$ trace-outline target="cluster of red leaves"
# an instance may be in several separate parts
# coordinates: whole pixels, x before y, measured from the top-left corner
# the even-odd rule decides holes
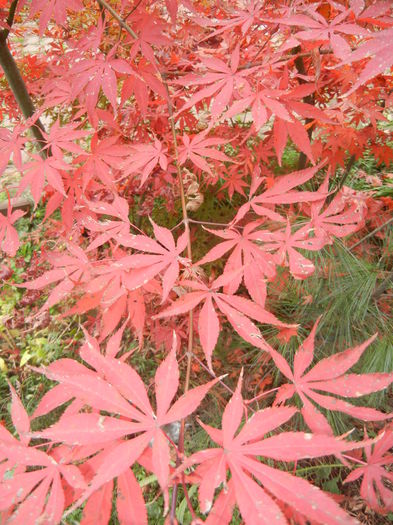
[[[54,29],[46,54],[39,57],[41,75],[31,75],[29,85],[39,107],[34,119],[0,130],[0,171],[12,160],[21,174],[18,195],[30,188],[35,204],[46,199],[46,219],[56,240],[56,250],[43,253],[44,274],[19,286],[49,294],[39,314],[66,299],[75,301],[63,315],[95,313],[86,326],[86,342],[79,352],[83,362],[62,358],[39,372],[58,383],[44,395],[31,418],[35,419],[63,406],[63,414],[53,426],[32,432],[28,415],[12,388],[11,418],[19,440],[0,425],[0,512],[6,523],[56,523],[85,502],[82,523],[108,523],[114,497],[120,523],[142,525],[148,521],[143,492],[131,468],[137,463],[155,475],[169,511],[169,488],[180,483],[198,483],[200,509],[209,525],[229,523],[236,503],[245,523],[287,523],[290,518],[325,524],[355,523],[332,498],[305,480],[285,472],[277,463],[334,455],[343,460],[343,452],[364,449],[367,461],[348,475],[347,482],[364,475],[360,493],[377,512],[392,510],[391,495],[383,480],[390,480],[391,425],[373,441],[356,443],[336,437],[320,409],[342,412],[363,421],[384,421],[393,415],[344,401],[384,389],[393,382],[393,374],[346,374],[373,340],[322,360],[308,371],[313,359],[316,325],[294,357],[293,371],[282,355],[265,341],[263,325],[275,326],[283,338],[296,334],[297,325],[285,323],[265,308],[269,286],[286,266],[288,278],[305,279],[316,271],[310,253],[362,229],[372,207],[362,193],[330,185],[348,155],[357,158],[370,143],[380,161],[389,162],[393,157],[378,122],[385,120],[384,109],[392,107],[392,77],[384,73],[393,65],[393,7],[387,2],[360,0],[280,2],[276,0],[219,3],[179,0],[101,3],[102,11],[88,1],[22,0],[17,5],[15,32],[29,16],[37,23],[36,32],[43,37],[51,23]],[[177,355],[184,357],[183,341],[192,341],[193,317],[208,369],[213,376],[214,351],[225,323],[249,344],[270,356],[287,383],[281,384],[272,407],[253,412],[241,395],[242,378],[222,414],[222,430],[200,423],[216,446],[184,456],[184,419],[197,410],[206,394],[221,378],[195,387],[176,399],[180,378]],[[186,199],[194,194],[226,191],[240,202],[228,224],[205,224],[207,232],[221,240],[197,262],[192,260],[191,226]],[[154,408],[142,378],[127,362],[130,352],[121,355],[121,340],[127,326],[142,346],[145,336],[172,349],[156,370]],[[134,218],[161,200],[171,210],[176,199],[181,201],[184,221],[171,230],[151,220],[150,235],[140,230]],[[20,244],[14,224],[21,215],[10,203],[7,215],[0,215],[0,249],[13,258]],[[271,173],[275,162],[282,167],[288,139],[300,153],[299,170],[281,176]],[[52,122],[38,151],[30,147],[27,130],[44,113]],[[298,411],[313,434],[291,431],[290,420]],[[226,257],[221,275],[205,269]],[[284,405],[297,393],[302,409]],[[35,61],[25,61],[27,73]],[[179,442],[172,434],[180,426]],[[284,425],[287,431],[269,434]],[[173,524],[174,502],[168,518]],[[99,350],[106,339],[106,352]]]

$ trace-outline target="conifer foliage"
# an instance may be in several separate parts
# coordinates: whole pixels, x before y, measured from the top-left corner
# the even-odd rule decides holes
[[[298,461],[335,456],[349,472],[345,482],[361,479],[360,496],[381,516],[392,510],[392,414],[369,407],[362,397],[388,388],[393,382],[393,372],[357,374],[350,371],[378,335],[315,362],[317,324],[310,318],[309,333],[292,358],[273,346],[269,333],[296,335],[299,328],[269,301],[271,286],[283,279],[304,281],[317,272],[315,253],[362,230],[371,212],[365,195],[346,186],[347,170],[369,145],[379,162],[391,163],[393,154],[381,125],[393,102],[393,4],[377,0],[48,0],[0,0],[1,109],[5,124],[0,130],[0,170],[3,175],[11,161],[19,175],[17,188],[7,188],[8,209],[0,218],[0,248],[4,257],[14,258],[20,245],[17,225],[24,212],[16,208],[17,198],[29,191],[36,206],[43,206],[47,245],[42,239],[40,273],[17,284],[20,290],[33,290],[41,300],[39,314],[63,317],[80,315],[84,336],[75,359],[66,356],[31,372],[53,382],[31,414],[10,383],[10,425],[0,425],[0,522],[18,525],[69,523],[76,515],[81,523],[139,525],[150,523],[141,473],[154,477],[165,523],[174,525],[180,498],[185,502],[193,524],[230,524],[235,511],[240,524],[320,523],[326,525],[358,523],[333,496],[295,474]],[[264,357],[279,378],[275,397],[261,405],[243,397],[243,370],[233,390],[227,384],[228,362],[216,369],[217,347],[232,337]],[[335,434],[326,414],[339,411],[359,422],[376,422],[378,430],[361,441]],[[228,203],[232,214],[226,221],[200,219],[205,200]],[[132,362],[132,353],[156,347],[154,377],[149,378]],[[218,395],[223,400],[220,425],[208,420],[205,400]],[[193,448],[186,436],[198,428],[211,439],[203,450]],[[288,146],[297,153],[296,167],[288,169],[285,156]],[[39,44],[33,50],[23,47],[30,34]],[[125,333],[137,343],[128,349]],[[225,398],[223,385],[232,393]]]

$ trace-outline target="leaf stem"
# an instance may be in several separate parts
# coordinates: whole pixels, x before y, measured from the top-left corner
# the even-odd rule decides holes
[[[257,396],[250,400],[246,400],[246,403],[247,405],[252,403],[267,395],[268,395],[273,392],[277,391],[280,387],[276,387],[276,388],[271,389],[265,392],[263,392]]]
[[[214,226],[229,227],[229,224],[227,223],[212,222],[206,221],[202,221],[191,219],[189,219],[189,222],[195,224],[205,225],[210,226]],[[244,228],[241,226],[237,226],[236,224],[236,228]]]
[[[349,468],[345,465],[336,463],[337,464],[327,464],[317,465],[306,467],[299,469],[296,470],[296,474],[307,472],[311,470],[316,470],[326,468]]]

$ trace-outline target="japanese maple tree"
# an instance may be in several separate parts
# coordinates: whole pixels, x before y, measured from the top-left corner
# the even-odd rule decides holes
[[[393,150],[381,125],[393,103],[393,4],[375,0],[137,0],[0,0],[0,109],[5,118],[0,133],[0,176],[8,200],[0,219],[0,249],[5,258],[14,258],[20,246],[17,223],[26,212],[18,208],[20,196],[31,195],[34,212],[44,208],[38,274],[14,282],[16,288],[37,294],[37,315],[77,319],[85,341],[73,345],[75,353],[30,371],[53,382],[30,414],[10,382],[10,430],[0,423],[0,523],[56,525],[83,507],[80,523],[108,524],[113,510],[120,524],[152,524],[140,474],[150,473],[157,485],[154,498],[163,497],[162,522],[175,525],[181,496],[192,524],[230,524],[236,509],[245,524],[292,523],[348,524],[357,522],[331,495],[296,474],[298,462],[332,455],[348,470],[346,482],[362,479],[359,495],[380,514],[392,511],[391,472],[392,423],[393,411],[381,411],[355,399],[387,389],[393,382],[393,371],[358,374],[350,371],[379,335],[348,343],[349,349],[332,347],[329,355],[313,363],[318,323],[301,327],[272,300],[272,286],[324,276],[318,256],[338,239],[344,243],[363,228],[374,211],[364,193],[346,186],[352,165],[369,146],[380,163],[390,164]],[[260,359],[278,381],[273,399],[267,391],[251,398],[243,394],[248,368],[238,373],[221,357],[233,340]],[[345,413],[354,422],[376,422],[362,442],[341,434],[329,422],[325,411]],[[274,345],[278,338],[290,340],[302,327],[310,332],[293,356]],[[211,439],[201,451],[191,438],[199,425]],[[154,374],[133,359],[141,351],[152,354]],[[208,403],[218,399],[221,423],[209,419]],[[12,165],[18,181],[10,183],[5,173]],[[290,150],[297,158],[290,168],[285,154]],[[210,203],[212,216],[202,215],[204,202]],[[229,211],[223,220],[219,212],[224,201]],[[24,44],[31,36],[37,44],[33,50]],[[190,497],[192,486],[198,493],[198,502]]]

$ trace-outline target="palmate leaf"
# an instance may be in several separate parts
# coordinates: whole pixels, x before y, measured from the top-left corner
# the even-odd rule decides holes
[[[215,160],[225,162],[232,162],[231,158],[227,157],[224,153],[216,149],[212,148],[212,146],[222,145],[228,142],[224,139],[221,139],[217,137],[211,138],[207,137],[207,132],[205,131],[195,136],[190,139],[190,135],[183,135],[182,139],[184,146],[179,149],[179,161],[182,165],[189,159],[197,167],[211,175],[213,175],[208,163],[207,162],[204,157],[215,159]]]
[[[81,472],[72,462],[72,455],[66,449],[46,452],[30,445],[30,425],[29,418],[23,406],[14,389],[10,386],[12,398],[11,407],[11,419],[20,438],[19,441],[0,424],[0,523],[12,523],[16,525],[23,525],[29,523],[59,523],[66,505],[65,498],[65,491],[71,487],[75,490],[85,489],[87,485]]]
[[[256,191],[263,181],[262,177],[255,178],[250,189],[249,201],[244,204],[239,208],[233,223],[237,223],[243,219],[248,212],[252,209],[257,215],[267,217],[273,221],[284,222],[285,220],[280,214],[275,211],[276,205],[291,204],[301,202],[307,202],[320,201],[323,196],[316,192],[294,190],[294,188],[310,180],[323,166],[325,162],[321,162],[317,166],[288,174],[277,178],[272,186],[268,188],[261,194],[255,195]]]
[[[322,238],[326,237],[326,242],[332,244],[334,237],[341,238],[357,231],[363,226],[366,213],[366,208],[365,203],[358,199],[353,194],[346,195],[344,191],[340,191],[329,204],[325,206],[325,197],[328,193],[328,189],[329,177],[327,176],[317,192],[321,194],[321,200],[313,202],[307,212],[311,220],[302,230],[313,230],[316,237]]]
[[[277,263],[289,267],[290,272],[295,279],[304,279],[310,276],[315,270],[314,264],[297,250],[302,249],[313,251],[317,251],[323,248],[327,241],[325,237],[309,237],[310,228],[306,226],[293,233],[288,219],[286,229],[273,232],[267,231],[261,231],[255,238],[263,243],[263,249],[267,251],[273,251]]]
[[[60,252],[53,252],[48,257],[54,268],[46,272],[41,276],[31,281],[15,286],[26,288],[32,290],[40,290],[53,283],[58,283],[51,291],[47,300],[41,308],[41,311],[48,309],[61,300],[71,292],[77,283],[89,281],[91,277],[91,264],[85,252],[80,247],[68,241],[67,246],[67,254]]]
[[[392,67],[393,63],[393,46],[392,42],[393,36],[393,29],[389,28],[384,30],[369,34],[370,39],[364,43],[357,49],[344,57],[341,65],[349,64],[362,59],[371,57],[358,78],[350,90],[345,94],[348,96],[370,80]]]
[[[13,257],[15,256],[20,244],[18,233],[15,227],[14,228],[14,223],[26,213],[21,210],[17,210],[13,211],[10,202],[7,211],[7,215],[0,214],[0,251],[5,252],[8,256]]]
[[[211,115],[215,118],[219,117],[231,101],[234,93],[238,90],[239,86],[244,86],[245,81],[245,77],[251,75],[255,68],[239,70],[240,47],[238,44],[231,54],[230,65],[217,58],[202,58],[201,65],[207,68],[207,73],[203,75],[190,74],[181,79],[175,81],[174,83],[186,86],[205,86],[194,94],[182,107],[179,113],[191,108],[204,99],[213,97],[213,101],[211,107]]]
[[[188,259],[179,256],[186,248],[188,241],[188,235],[185,231],[178,238],[176,243],[171,232],[171,231],[164,227],[158,225],[151,219],[155,239],[152,239],[145,235],[130,235],[128,239],[125,237],[120,237],[120,241],[124,246],[131,247],[143,253],[135,254],[125,257],[127,268],[132,270],[128,274],[124,276],[124,284],[128,290],[135,290],[148,282],[161,272],[163,273],[162,282],[163,286],[162,299],[162,303],[166,300],[178,277],[180,269],[180,264],[187,266],[189,263]]]
[[[61,0],[34,0],[31,2],[30,13],[32,17],[40,11],[40,20],[39,27],[41,36],[47,27],[50,20],[54,18],[56,22],[61,25],[66,21],[67,13],[67,8],[75,11],[79,11],[83,9],[83,3],[79,0],[71,0],[66,3]]]
[[[356,468],[347,476],[343,483],[353,482],[361,477],[363,477],[360,488],[360,494],[372,509],[379,513],[384,514],[388,512],[393,512],[393,491],[390,489],[393,482],[393,473],[387,469],[393,464],[393,456],[392,452],[393,444],[393,427],[391,424],[379,433],[381,438],[373,445],[366,445],[364,449],[367,463]],[[385,485],[384,481],[389,482]]]
[[[189,287],[192,291],[181,296],[167,308],[152,318],[161,319],[176,315],[181,315],[193,309],[202,302],[204,302],[199,314],[198,331],[200,340],[208,366],[212,371],[212,354],[218,340],[220,325],[215,306],[222,312],[233,327],[244,340],[261,349],[269,351],[270,347],[264,339],[259,329],[250,319],[254,319],[259,322],[281,327],[295,326],[283,323],[277,319],[275,315],[267,311],[260,305],[244,297],[218,292],[220,288],[229,284],[242,272],[242,268],[222,274],[208,286],[202,282],[186,280],[180,281],[182,285]]]
[[[168,159],[165,154],[167,150],[157,138],[153,144],[132,144],[129,159],[123,164],[124,176],[131,174],[141,173],[141,177],[140,186],[143,186],[149,176],[158,164],[162,170],[166,170],[168,165]]]
[[[351,443],[329,436],[316,435],[299,432],[285,432],[263,439],[264,436],[287,422],[296,413],[296,409],[291,407],[276,407],[258,411],[241,427],[244,409],[241,393],[241,377],[236,390],[224,411],[221,430],[200,423],[218,447],[200,451],[187,458],[179,470],[198,464],[196,471],[201,477],[199,489],[199,500],[201,511],[209,513],[208,523],[228,524],[232,516],[231,512],[225,512],[225,504],[231,509],[236,501],[246,525],[277,523],[283,525],[289,523],[274,498],[284,502],[309,519],[324,525],[355,524],[356,520],[345,513],[334,500],[307,481],[267,465],[256,458],[261,457],[279,461],[295,461],[306,458],[314,458],[342,452],[360,447],[355,443]],[[221,490],[212,509],[215,491],[222,484],[229,487]],[[232,478],[227,482],[228,471]]]
[[[214,261],[220,258],[229,251],[234,249],[232,253],[229,257],[225,266],[224,273],[227,273],[243,267],[243,272],[238,274],[228,285],[223,288],[226,293],[234,294],[238,289],[243,278],[248,291],[252,299],[259,304],[264,306],[266,297],[266,279],[272,280],[275,276],[276,272],[274,259],[272,255],[262,250],[255,242],[258,237],[259,231],[257,228],[261,225],[261,221],[254,221],[246,225],[240,233],[235,227],[222,230],[213,230],[205,228],[209,232],[225,240],[214,247],[196,264],[199,265]]]
[[[169,443],[162,427],[180,420],[192,413],[199,405],[209,390],[219,379],[214,380],[190,390],[173,403],[179,384],[179,370],[176,358],[176,337],[174,336],[172,350],[158,368],[155,377],[156,411],[152,408],[142,379],[132,367],[108,355],[103,356],[92,339],[87,335],[87,344],[80,349],[80,355],[95,371],[69,359],[63,359],[48,366],[43,372],[49,378],[56,381],[63,387],[63,391],[54,391],[55,400],[51,401],[51,393],[46,394],[45,405],[53,409],[57,403],[62,404],[67,396],[74,397],[81,402],[81,406],[88,405],[93,409],[93,413],[71,413],[63,415],[58,422],[48,429],[35,433],[34,437],[45,438],[54,443],[60,442],[75,446],[96,446],[97,450],[102,449],[103,459],[97,468],[87,490],[80,497],[73,507],[79,506],[97,490],[116,477],[120,476],[136,462],[148,445],[152,443],[152,468],[164,492],[166,509],[168,505],[168,491],[166,487],[169,475],[170,453]],[[108,416],[101,415],[102,410],[113,415]],[[46,408],[42,407],[39,413],[42,414]]]
[[[324,415],[315,407],[311,401],[329,410],[342,412],[364,421],[380,421],[393,417],[393,413],[386,414],[372,408],[355,406],[343,400],[329,395],[332,394],[342,397],[357,398],[383,389],[393,383],[393,373],[345,374],[360,358],[363,353],[377,336],[375,335],[360,345],[335,354],[320,361],[306,373],[311,364],[314,356],[314,342],[318,321],[295,355],[293,373],[285,358],[272,348],[270,352],[275,363],[281,372],[293,384],[285,384],[279,388],[275,401],[276,405],[285,403],[297,392],[302,402],[301,412],[306,423],[313,432],[332,435],[333,431]],[[323,392],[328,395],[323,395],[318,392]]]

